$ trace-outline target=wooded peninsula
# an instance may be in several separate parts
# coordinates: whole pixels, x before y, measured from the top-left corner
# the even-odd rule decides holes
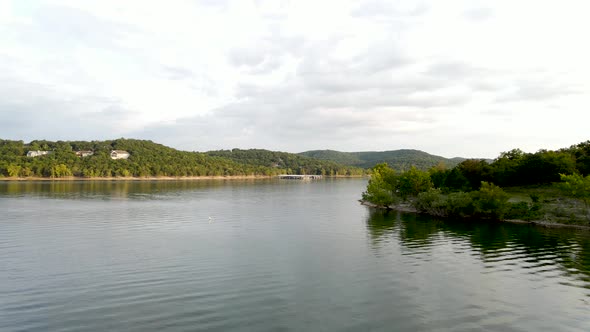
[[[392,209],[410,210],[441,217],[489,219],[499,220],[510,219],[551,222],[565,224],[590,225],[590,140],[558,151],[541,150],[535,153],[525,153],[518,149],[505,152],[490,163],[482,159],[468,159],[449,169],[442,164],[425,171],[413,167],[406,171],[398,172],[384,163],[376,165],[371,171],[371,178],[363,195],[363,201],[377,207]]]

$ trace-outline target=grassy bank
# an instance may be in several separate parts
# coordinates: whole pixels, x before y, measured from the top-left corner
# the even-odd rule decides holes
[[[590,226],[589,212],[583,200],[564,196],[560,189],[553,185],[545,185],[541,186],[536,186],[514,187],[504,188],[504,190],[510,197],[509,202],[514,206],[519,204],[523,207],[526,205],[536,210],[527,218],[521,218],[527,221],[540,221],[546,223]]]

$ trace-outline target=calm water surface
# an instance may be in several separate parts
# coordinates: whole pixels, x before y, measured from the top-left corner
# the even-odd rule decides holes
[[[382,214],[357,203],[367,181],[361,179],[306,182],[284,180],[165,182],[0,182],[0,331],[374,331],[590,331],[590,232],[548,229],[522,225],[443,221],[397,213]]]

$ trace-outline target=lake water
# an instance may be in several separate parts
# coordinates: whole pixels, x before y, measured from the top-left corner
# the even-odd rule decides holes
[[[0,331],[453,331],[590,331],[590,232],[496,223],[445,221],[399,213],[384,214],[359,205],[358,201],[367,181],[362,179],[325,180],[308,182],[288,180],[162,182],[0,182]]]

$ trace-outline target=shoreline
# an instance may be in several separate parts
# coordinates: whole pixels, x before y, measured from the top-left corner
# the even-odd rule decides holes
[[[0,178],[0,182],[4,181],[7,182],[18,182],[41,181],[162,181],[195,180],[231,180],[254,179],[269,179],[273,176],[204,176],[178,177],[163,176],[159,177],[63,177],[59,178],[35,177],[16,178],[14,177]]]
[[[527,224],[541,227],[552,228],[566,228],[590,231],[590,226],[571,224],[566,224],[550,222],[545,220],[532,220],[530,221],[518,219],[506,219],[502,220],[498,220],[493,222],[511,223],[518,224]],[[396,211],[406,213],[429,215],[426,213],[421,213],[417,210],[408,204],[401,204],[389,207],[392,211]],[[381,209],[385,208],[376,205],[367,201],[359,200],[360,204],[372,208]],[[443,217],[430,215],[433,217],[444,219],[449,219],[449,217]]]
[[[234,175],[232,176],[159,176],[137,177],[129,176],[131,177],[91,177],[71,176],[59,178],[34,177],[18,178],[0,178],[0,182],[18,182],[41,181],[65,181],[63,182],[72,181],[174,181],[185,180],[189,181],[212,180],[254,180],[271,179],[273,176],[261,175]]]
[[[0,182],[21,182],[44,181],[191,181],[214,180],[258,180],[278,178],[278,175],[236,175],[232,176],[181,176],[177,177],[169,176],[141,177],[74,177],[76,176],[68,177],[55,178],[45,177],[10,177],[0,178]],[[322,176],[325,178],[363,178],[363,176]]]

